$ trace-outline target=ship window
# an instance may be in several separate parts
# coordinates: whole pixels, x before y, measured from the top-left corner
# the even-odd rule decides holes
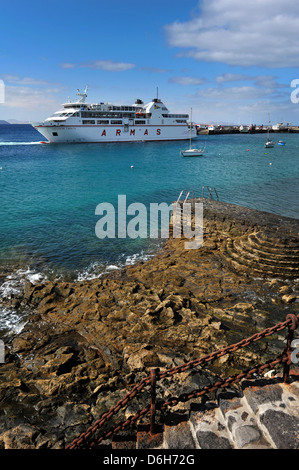
[[[97,120],[97,124],[109,124],[109,120]]]
[[[146,123],[145,120],[135,120],[135,124],[145,124]]]
[[[111,120],[111,124],[122,124],[122,121],[120,120]]]
[[[58,136],[58,133],[56,132],[52,132],[53,137],[54,136]]]
[[[82,123],[85,124],[95,124],[95,121],[93,120],[83,120]]]

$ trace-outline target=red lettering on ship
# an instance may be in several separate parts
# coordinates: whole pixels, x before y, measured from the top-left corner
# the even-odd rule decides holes
[[[144,135],[148,135],[148,130],[146,129],[144,133]]]
[[[161,133],[161,129],[157,129],[157,135],[160,135]]]
[[[135,135],[135,129],[131,129],[130,131],[130,135]]]
[[[116,136],[120,136],[121,132],[121,129],[117,129],[116,132]]]
[[[102,136],[106,136],[106,130],[104,129],[101,135]]]

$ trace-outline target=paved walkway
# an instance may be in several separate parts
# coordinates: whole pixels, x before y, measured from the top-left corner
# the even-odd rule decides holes
[[[241,393],[232,392],[223,393],[218,396],[218,402],[207,402],[203,405],[190,405],[189,417],[176,422],[168,422],[160,433],[151,436],[145,431],[139,431],[136,438],[129,439],[115,438],[111,448],[164,449],[282,449],[299,449],[299,381],[293,381],[287,385],[271,379],[258,380],[243,381]]]

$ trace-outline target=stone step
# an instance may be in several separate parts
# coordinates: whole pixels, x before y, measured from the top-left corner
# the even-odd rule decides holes
[[[294,382],[288,385],[282,383],[272,384],[260,386],[260,384],[250,385],[245,388],[243,392],[246,402],[255,415],[260,428],[263,433],[267,437],[273,448],[281,449],[290,448],[299,448],[299,382]]]
[[[268,243],[263,242],[254,235],[256,234],[251,234],[247,237],[248,243],[248,245],[254,248],[261,250],[265,250],[270,253],[277,254],[285,253],[286,254],[297,256],[299,255],[299,251],[298,244],[296,245],[286,245],[282,244],[278,245],[278,244],[274,245],[273,243],[267,242]]]
[[[192,432],[198,443],[198,447],[202,449],[230,449],[234,447],[230,433],[216,404],[217,403],[209,402],[197,410],[190,411],[190,419]]]
[[[281,247],[285,246],[286,248],[297,249],[298,249],[298,237],[295,237],[294,234],[290,235],[288,234],[284,234],[280,233],[277,237],[272,233],[268,233],[264,231],[259,231],[254,234],[248,235],[250,236],[254,235],[259,241],[262,245],[263,244],[275,247],[276,246]]]
[[[249,270],[253,273],[256,273],[260,275],[266,275],[270,277],[280,277],[299,278],[299,267],[282,267],[272,266],[257,260],[255,262],[251,259],[234,251],[234,247],[231,243],[227,243],[225,247],[223,248],[222,253],[225,257],[237,270],[240,268],[244,270]]]
[[[243,237],[235,241],[235,243],[238,243],[240,247],[249,252],[255,253],[260,256],[267,258],[273,259],[274,255],[276,260],[295,262],[299,263],[299,249],[297,254],[295,250],[291,250],[281,249],[276,252],[270,251],[270,249],[265,247],[261,245],[255,245],[251,244],[248,237]]]
[[[264,436],[260,430],[254,414],[249,410],[247,405],[243,398],[235,394],[231,397],[224,393],[219,396],[219,407],[224,418],[234,444],[234,448],[271,448],[271,444]]]
[[[282,267],[286,266],[288,267],[299,268],[299,257],[293,257],[275,254],[275,256],[271,253],[264,252],[256,249],[252,250],[244,241],[240,240],[236,240],[232,242],[234,250],[244,256],[257,261],[258,262],[263,262],[264,264],[268,264],[273,266]]]
[[[194,437],[192,432],[190,420],[186,421],[182,420],[179,424],[173,425],[169,424],[164,426],[164,430],[163,449],[193,449],[198,448],[197,442],[195,437]]]
[[[281,265],[277,262],[276,264],[275,257],[273,261],[272,259],[272,264],[269,263],[269,260],[256,257],[249,252],[242,251],[237,251],[236,247],[232,240],[228,240],[226,247],[227,252],[233,259],[240,260],[243,264],[247,264],[249,267],[256,266],[259,270],[261,266],[264,270],[269,266],[278,271],[284,272],[285,268],[291,272],[293,270],[299,272],[299,264],[291,265],[288,264],[287,266]]]
[[[203,403],[191,403],[189,413],[182,415],[171,413],[166,416],[166,422],[162,425],[157,425],[154,435],[149,434],[149,425],[139,425],[136,433],[122,432],[120,436],[115,435],[109,447],[113,449],[224,449],[299,449],[299,381],[294,380],[289,384],[283,384],[279,379],[259,378],[261,379],[243,380],[239,391],[228,391],[219,393],[217,399]]]

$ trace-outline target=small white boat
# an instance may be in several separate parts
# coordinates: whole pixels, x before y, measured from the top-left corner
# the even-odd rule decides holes
[[[184,157],[191,157],[200,156],[204,154],[205,148],[199,149],[191,148],[187,150],[182,150],[181,153]]]
[[[268,112],[269,125],[267,131],[267,142],[265,144],[265,148],[273,148],[275,144],[275,142],[271,141],[269,135],[270,118],[270,114]]]
[[[273,148],[275,144],[276,143],[270,140],[268,140],[265,144],[265,148]]]
[[[192,107],[191,109],[191,113],[190,132],[190,142],[189,149],[185,150],[181,150],[181,155],[184,157],[195,157],[204,155],[205,147],[200,149],[192,148],[191,144],[192,128]]]

